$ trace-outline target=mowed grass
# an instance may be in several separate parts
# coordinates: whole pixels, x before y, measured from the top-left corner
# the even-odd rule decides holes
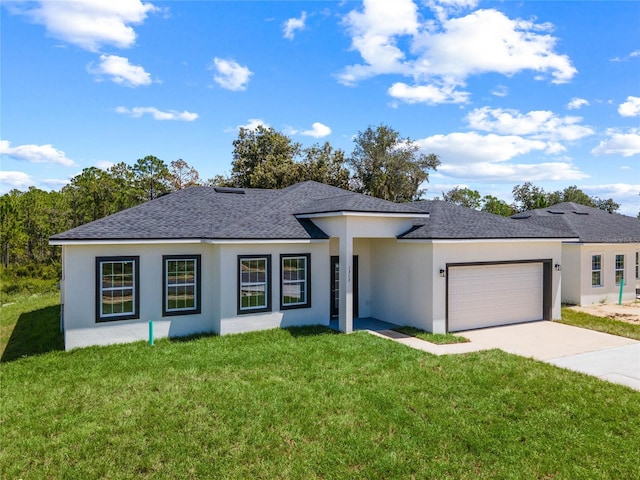
[[[559,322],[571,325],[629,338],[640,340],[640,325],[611,319],[610,318],[600,317],[577,311],[567,307],[562,307],[562,320]]]
[[[32,355],[48,352],[54,350],[64,350],[64,342],[59,323],[60,315],[59,293],[39,294],[21,294],[3,297],[4,302],[0,308],[0,361],[5,362]]]
[[[640,432],[640,403],[637,391],[498,351],[435,357],[365,333],[342,335],[320,327],[314,327],[177,341],[161,340],[151,347],[144,343],[82,349],[70,352],[52,351],[24,357],[20,355],[1,364],[0,478],[386,478],[554,478],[639,478],[640,472],[637,455]]]
[[[442,334],[435,334],[413,327],[405,326],[401,326],[393,329],[393,330],[403,334],[421,339],[431,343],[443,345],[445,344],[468,343],[468,339],[464,337],[450,333]]]

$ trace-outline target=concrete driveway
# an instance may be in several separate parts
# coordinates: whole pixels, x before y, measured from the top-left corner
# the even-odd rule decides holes
[[[529,323],[458,332],[480,348],[499,348],[506,352],[541,360],[557,366],[592,375],[604,380],[625,385],[640,391],[640,341],[548,321]]]

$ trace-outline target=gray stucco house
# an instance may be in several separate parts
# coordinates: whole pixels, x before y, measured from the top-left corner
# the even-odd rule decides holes
[[[148,321],[154,321],[156,336],[180,336],[203,332],[225,334],[278,327],[314,324],[329,325],[333,317],[343,333],[353,331],[356,318],[371,318],[439,333],[560,317],[563,250],[564,241],[579,242],[577,234],[476,211],[438,201],[398,204],[310,181],[277,190],[190,187],[51,237],[50,243],[62,246],[63,266],[61,297],[66,348],[146,339]]]
[[[640,219],[618,214],[612,214],[602,210],[569,202],[565,202],[549,207],[516,214],[512,218],[524,223],[541,226],[575,239],[563,242],[562,253],[562,303],[582,305],[617,302],[620,295],[620,287],[623,282],[622,301],[635,300],[640,284]]]

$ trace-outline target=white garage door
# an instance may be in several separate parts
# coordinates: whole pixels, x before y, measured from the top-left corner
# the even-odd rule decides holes
[[[481,265],[450,267],[448,273],[448,331],[457,331],[539,320],[543,319],[543,263],[521,263],[515,264]]]

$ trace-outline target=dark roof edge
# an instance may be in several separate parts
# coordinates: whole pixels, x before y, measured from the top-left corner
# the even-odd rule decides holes
[[[309,212],[305,212],[293,213],[294,216],[299,217],[332,213],[349,213],[372,214],[379,214],[387,216],[401,215],[406,216],[411,216],[420,217],[428,214],[428,212],[425,212],[414,210],[403,212],[396,212],[377,210],[367,210],[345,209],[336,209],[334,210],[328,210]]]
[[[303,240],[307,241],[316,240],[329,240],[328,236],[324,237],[286,237],[268,238],[230,237],[178,237],[164,238],[160,237],[146,238],[132,238],[128,237],[116,238],[58,238],[50,237],[48,242],[63,242],[67,243],[94,242],[125,242],[129,241],[138,242],[174,242],[185,243],[201,241],[200,242],[218,241],[222,242],[227,241],[281,241],[299,241]]]

